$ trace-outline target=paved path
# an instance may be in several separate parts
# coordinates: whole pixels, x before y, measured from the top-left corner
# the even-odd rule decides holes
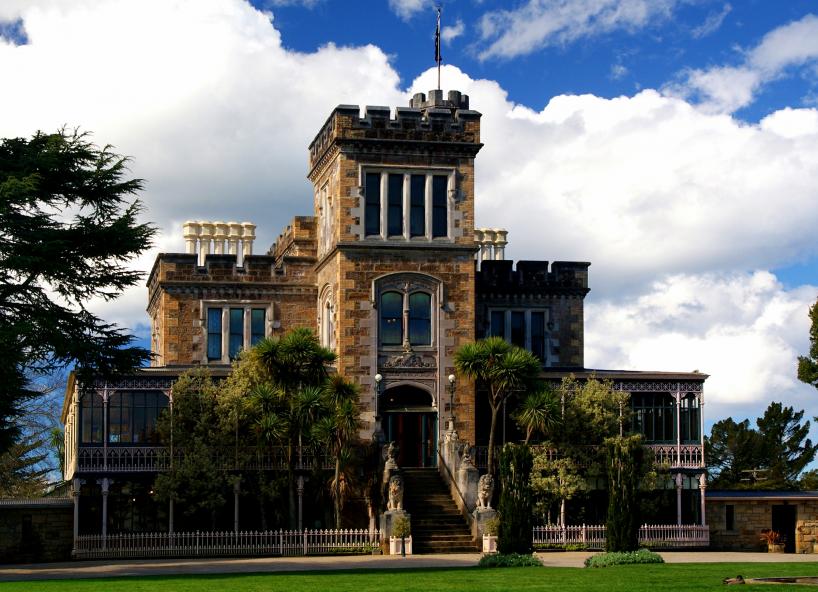
[[[0,567],[0,581],[162,575],[240,573],[265,573],[322,570],[470,567],[477,565],[480,554],[417,555],[404,558],[397,556],[370,556],[210,559],[123,560],[119,561],[85,561]],[[818,554],[804,555],[725,552],[662,552],[662,556],[667,563],[760,562],[796,562],[813,563],[818,571]],[[551,567],[582,567],[584,559],[593,553],[585,552],[548,552],[538,554],[545,565]]]

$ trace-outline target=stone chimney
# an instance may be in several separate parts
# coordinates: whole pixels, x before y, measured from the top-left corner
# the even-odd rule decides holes
[[[253,242],[256,237],[255,233],[256,225],[249,222],[240,223],[234,222],[186,221],[183,225],[183,234],[185,242],[185,252],[189,254],[198,254],[198,266],[204,266],[205,258],[209,253],[235,255],[237,259],[237,265],[242,267],[244,257],[252,254]]]

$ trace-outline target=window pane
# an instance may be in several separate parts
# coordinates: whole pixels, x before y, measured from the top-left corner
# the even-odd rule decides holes
[[[433,230],[432,237],[446,237],[448,233],[447,208],[447,192],[448,180],[447,176],[441,175],[434,175],[432,184]]]
[[[546,357],[545,340],[545,316],[544,312],[531,312],[531,352],[538,357],[541,361],[545,361]]]
[[[410,179],[410,236],[425,236],[425,183],[426,179],[425,175],[412,175]]]
[[[229,348],[228,352],[231,359],[235,358],[242,349],[244,340],[244,310],[239,308],[230,308],[229,335]]]
[[[222,308],[208,308],[208,330],[207,353],[209,360],[219,360],[222,356]]]
[[[490,336],[500,337],[505,339],[505,311],[492,311],[490,319]]]
[[[367,173],[365,179],[365,235],[380,235],[380,173]]]
[[[403,298],[402,294],[395,292],[385,292],[381,298],[381,343],[384,345],[400,345],[402,342],[402,314]]]
[[[512,311],[511,316],[511,343],[516,346],[521,347],[525,347],[525,313],[521,311]]]
[[[265,337],[265,321],[266,313],[265,309],[252,309],[251,314],[251,336],[250,345],[253,346]]]
[[[388,236],[399,236],[403,234],[403,174],[388,174]]]
[[[418,292],[410,295],[409,300],[409,336],[410,344],[415,345],[427,345],[431,344],[431,296],[425,293]]]

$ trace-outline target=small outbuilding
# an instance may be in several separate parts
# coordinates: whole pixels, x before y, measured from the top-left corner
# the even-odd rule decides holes
[[[771,530],[781,535],[786,553],[812,553],[818,551],[818,491],[708,490],[706,494],[706,503],[712,549],[766,551],[767,545],[761,539],[762,533]]]

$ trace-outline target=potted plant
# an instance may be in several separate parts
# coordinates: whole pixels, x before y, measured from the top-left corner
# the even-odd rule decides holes
[[[497,537],[499,529],[499,518],[495,517],[486,521],[483,529],[482,548],[483,553],[497,553]]]
[[[395,555],[399,553],[403,556],[412,554],[412,547],[411,528],[409,519],[405,516],[401,516],[395,519],[392,529],[392,534],[390,538],[390,554]]]
[[[785,551],[784,538],[777,532],[771,529],[766,529],[762,531],[760,539],[761,541],[767,543],[768,553],[784,553]]]

